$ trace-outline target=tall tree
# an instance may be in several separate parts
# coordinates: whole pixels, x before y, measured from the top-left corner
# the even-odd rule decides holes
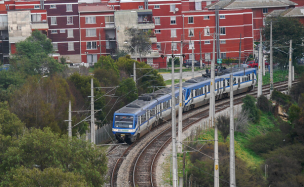
[[[11,63],[15,70],[19,70],[29,75],[35,75],[39,74],[42,75],[53,74],[62,71],[64,68],[64,66],[60,64],[52,57],[50,55],[53,51],[53,47],[50,39],[48,39],[46,35],[43,34],[39,31],[36,30],[32,32],[32,35],[23,41],[16,43],[16,53],[13,57]]]
[[[144,55],[148,53],[151,49],[151,44],[149,32],[143,31],[142,29],[130,28],[126,30],[125,31],[126,35],[130,38],[126,44],[128,51],[133,54],[138,54],[141,62],[142,55]]]
[[[270,23],[272,20],[273,30],[272,28],[273,36],[273,41],[275,41],[273,44],[273,61],[281,66],[288,64],[289,54],[288,56],[289,50],[289,44],[292,39],[292,45],[293,53],[292,51],[293,60],[293,64],[296,64],[296,58],[302,57],[302,54],[304,51],[303,47],[301,46],[304,33],[304,29],[303,25],[299,21],[299,20],[295,18],[285,17],[279,17],[273,18],[266,19],[266,23],[264,28],[263,33],[267,42],[264,44],[269,51],[270,29]]]

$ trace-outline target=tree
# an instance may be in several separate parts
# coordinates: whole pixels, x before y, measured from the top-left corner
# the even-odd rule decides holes
[[[222,115],[220,116],[218,116],[216,120],[216,123],[218,128],[221,132],[222,135],[224,139],[225,142],[227,137],[230,133],[230,117]]]
[[[22,167],[21,167],[11,171],[9,177],[8,175],[9,181],[6,182],[8,186],[16,187],[35,186],[56,186],[60,187],[71,186],[75,186],[79,187],[84,186],[88,186],[88,184],[83,176],[70,172],[63,172],[61,169],[57,168],[48,168],[42,171],[36,168],[30,169]]]
[[[116,62],[120,57],[124,57],[128,54],[127,51],[123,50],[120,50],[116,49],[115,53],[112,57]]]
[[[74,138],[70,139],[66,136],[61,136],[52,132],[48,127],[42,130],[33,128],[29,131],[24,133],[24,135],[18,140],[17,145],[11,147],[4,153],[3,162],[0,166],[0,174],[7,180],[1,183],[9,182],[14,172],[14,168],[21,168],[20,175],[26,178],[24,170],[31,172],[32,167],[36,167],[40,172],[36,175],[45,175],[44,180],[48,176],[52,176],[52,173],[59,173],[58,179],[48,179],[55,182],[61,178],[59,177],[69,176],[68,172],[74,173],[77,177],[78,175],[83,176],[88,186],[101,186],[105,181],[104,177],[107,171],[107,161],[105,153],[95,146],[88,142],[81,139]],[[46,171],[52,171],[48,175]],[[60,170],[53,169],[51,168],[59,168]],[[65,175],[61,172],[67,173]]]
[[[64,66],[60,64],[52,57],[50,55],[53,51],[53,46],[50,39],[48,39],[46,35],[43,34],[39,31],[35,30],[30,37],[23,41],[16,43],[16,53],[13,57],[11,63],[14,69],[18,71],[22,71],[28,75],[35,75],[39,74],[42,75],[49,74],[51,75],[57,72],[61,72],[64,68]]]
[[[241,100],[243,101],[242,110],[243,111],[248,111],[249,113],[249,118],[252,122],[257,123],[259,122],[260,118],[260,114],[258,109],[256,105],[255,104],[256,99],[253,96],[247,95]]]
[[[25,77],[23,73],[14,71],[14,70],[10,68],[9,70],[5,71],[0,71],[0,102],[7,101],[9,101],[10,97],[12,96],[14,91],[21,85],[24,83],[25,79]]]
[[[125,33],[129,38],[129,39],[126,45],[127,50],[131,53],[139,54],[140,62],[142,59],[142,55],[144,55],[148,53],[151,49],[151,44],[150,37],[149,33],[142,30],[143,29],[130,28],[126,30],[125,29]]]
[[[4,135],[5,136],[9,136],[13,137],[14,136],[18,136],[22,133],[24,126],[25,128],[24,123],[22,123],[20,119],[15,114],[10,112],[9,110],[8,103],[6,102],[2,103],[0,103],[0,134]]]
[[[98,68],[106,70],[113,70],[117,75],[119,78],[119,71],[116,64],[115,65],[115,61],[111,58],[111,56],[107,55],[109,56],[101,56],[98,61],[94,66],[94,68]]]
[[[273,45],[274,49],[273,50],[273,61],[277,63],[282,67],[288,63],[289,55],[288,56],[289,50],[289,44],[292,39],[292,48],[293,50],[292,55],[293,61],[292,59],[293,64],[296,64],[296,57],[302,57],[302,54],[304,51],[303,47],[299,44],[302,44],[302,40],[304,33],[304,28],[298,19],[289,17],[278,17],[276,18],[270,18],[266,19],[265,26],[263,30],[263,34],[266,40],[265,45],[269,51],[270,29],[270,22],[272,21],[273,42],[274,40],[275,42]]]
[[[175,65],[179,66],[180,64],[180,59],[176,57],[174,59],[174,65]],[[168,65],[172,65],[172,58],[169,58],[169,60]]]
[[[67,124],[64,120],[68,119],[68,104],[69,100],[74,100],[66,80],[58,76],[54,76],[46,78],[42,78],[41,76],[36,76],[34,77],[29,77],[24,85],[18,90],[14,94],[10,102],[11,110],[25,123],[28,128],[32,127],[39,128],[50,127],[54,132],[65,133],[67,132]]]
[[[262,95],[258,98],[257,99],[257,106],[261,111],[266,112],[271,112],[272,108],[272,103],[263,95]]]
[[[116,95],[120,96],[121,98],[118,99],[122,102],[119,102],[121,107],[137,99],[138,98],[137,91],[135,83],[132,78],[128,78],[120,82],[119,87],[118,87]]]

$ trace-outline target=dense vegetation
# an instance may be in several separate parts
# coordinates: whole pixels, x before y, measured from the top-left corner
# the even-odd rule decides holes
[[[137,98],[139,94],[153,91],[153,86],[164,86],[165,84],[162,77],[158,73],[145,63],[132,60],[128,55],[114,60],[109,56],[102,56],[95,65],[93,75],[76,73],[71,73],[65,64],[59,63],[49,55],[53,52],[51,41],[39,31],[33,31],[32,36],[23,41],[15,44],[17,51],[11,60],[10,69],[0,71],[0,186],[102,186],[106,180],[105,175],[107,171],[107,160],[103,150],[80,138],[88,128],[88,122],[82,121],[88,114],[91,91],[91,79],[93,79],[95,102],[96,117],[100,126],[111,122],[114,111]],[[81,110],[86,112],[73,113],[72,124],[79,124],[72,129],[74,138],[67,138],[68,104],[70,99],[73,111]],[[137,71],[137,85],[132,79],[134,61],[139,69]]]
[[[303,160],[304,149],[304,75],[300,83],[293,87],[290,95],[285,95],[278,91],[274,91],[271,97],[271,101],[262,96],[257,99],[247,95],[243,100],[243,104],[241,113],[236,115],[235,124],[237,124],[238,118],[243,118],[243,114],[248,116],[248,125],[243,119],[242,125],[246,126],[245,131],[236,130],[235,135],[235,146],[236,156],[235,160],[236,170],[236,182],[237,186],[277,186],[281,187],[286,186],[304,186],[304,158]],[[214,139],[214,129],[205,131],[198,129],[195,134],[190,137],[191,142],[187,145],[192,147],[191,152],[186,154],[186,162],[187,184],[194,186],[213,186],[213,179],[214,161],[207,156],[213,157],[214,152],[213,147],[213,143],[205,143],[195,140],[210,140]],[[220,182],[220,186],[228,186],[230,178],[229,171],[229,116],[219,116],[216,121],[220,131],[219,136],[219,160]],[[279,107],[283,112],[278,112]]]

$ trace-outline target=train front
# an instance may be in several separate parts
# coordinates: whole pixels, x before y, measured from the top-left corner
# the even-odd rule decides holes
[[[115,113],[114,116],[112,131],[115,135],[116,139],[121,143],[123,142],[132,143],[132,138],[136,132],[136,125],[135,127],[136,122],[136,118],[134,114]]]

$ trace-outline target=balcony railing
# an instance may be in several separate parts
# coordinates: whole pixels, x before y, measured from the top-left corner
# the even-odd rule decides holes
[[[115,23],[113,22],[106,22],[105,24],[105,28],[114,28],[115,27]]]
[[[32,21],[31,23],[32,29],[48,29],[49,27],[48,26],[48,22],[46,21]]]
[[[8,22],[0,22],[0,30],[6,30],[8,27]]]
[[[155,22],[152,21],[138,21],[138,24],[151,24]]]

